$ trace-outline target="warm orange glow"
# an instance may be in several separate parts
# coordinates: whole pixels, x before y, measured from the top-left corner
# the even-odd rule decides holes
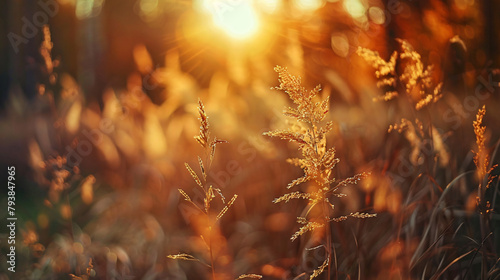
[[[461,9],[465,9],[470,6],[473,6],[474,4],[474,0],[454,0],[456,6],[457,4],[457,7]]]
[[[500,10],[500,1],[460,0],[441,1],[395,0],[57,0],[13,1],[4,12],[6,34],[0,51],[7,59],[0,66],[0,144],[4,177],[0,203],[8,247],[3,254],[0,280],[32,275],[36,279],[81,279],[134,278],[214,280],[449,279],[478,279],[480,272],[495,279],[500,252],[495,221],[500,211],[497,188],[500,183],[500,130],[498,90],[500,83],[500,24],[493,12]],[[24,2],[35,4],[28,10]]]
[[[215,25],[232,37],[236,39],[242,39],[247,38],[255,34],[259,26],[257,14],[251,2],[249,1],[232,1],[210,0],[203,0],[201,4],[204,10],[209,12],[211,15]]]
[[[293,0],[294,4],[301,10],[306,11],[313,11],[321,7],[324,3],[324,1],[320,0]]]

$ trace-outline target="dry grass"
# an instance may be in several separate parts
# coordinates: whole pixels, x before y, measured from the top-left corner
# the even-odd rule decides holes
[[[202,159],[198,157],[199,167],[202,175],[201,180],[195,171],[185,162],[185,166],[197,185],[204,192],[203,205],[199,205],[194,201],[190,197],[185,191],[179,189],[180,194],[184,197],[184,200],[191,204],[192,207],[202,213],[203,217],[198,217],[193,221],[201,234],[200,237],[209,252],[209,264],[191,255],[184,253],[173,255],[166,256],[171,259],[193,261],[198,262],[210,268],[213,280],[226,277],[216,273],[216,260],[217,256],[214,255],[214,247],[219,247],[223,245],[215,241],[219,239],[213,234],[219,232],[218,223],[234,203],[238,196],[235,194],[227,203],[221,189],[213,187],[207,180],[207,174],[210,173],[215,154],[217,144],[227,143],[227,141],[218,139],[214,135],[212,138],[208,118],[203,104],[200,99],[198,102],[198,108],[200,124],[200,131],[198,136],[195,136],[196,141],[205,149],[207,167],[206,169]],[[220,199],[223,205],[222,209],[218,211],[213,209],[211,205],[216,196]],[[236,279],[243,279],[248,278],[259,279],[263,277],[255,274],[243,274]]]
[[[425,67],[420,54],[414,50],[412,46],[406,40],[396,39],[400,45],[401,51],[394,51],[388,61],[383,60],[378,53],[365,48],[359,47],[356,53],[359,55],[375,68],[375,74],[378,80],[377,85],[380,88],[385,89],[385,95],[374,98],[374,101],[382,100],[389,101],[400,95],[400,88],[404,91],[415,104],[415,109],[420,110],[426,106],[435,102],[441,99],[442,95],[441,91],[442,83],[434,84],[432,76],[433,74],[433,65]],[[396,65],[400,65],[400,70],[396,69]]]
[[[22,57],[36,73],[36,96],[28,100],[20,89],[12,88],[5,112],[0,116],[2,163],[16,165],[18,232],[17,250],[18,270],[14,277],[6,272],[5,254],[1,254],[0,279],[208,279],[215,280],[248,279],[292,280],[311,279],[499,279],[500,243],[498,193],[499,132],[498,64],[484,46],[483,24],[474,25],[476,15],[482,15],[483,7],[460,8],[464,1],[405,2],[403,14],[394,14],[386,27],[374,22],[378,15],[392,13],[389,9],[369,0],[366,17],[351,17],[342,6],[345,1],[327,1],[318,13],[302,14],[262,13],[271,32],[282,33],[259,37],[262,46],[228,43],[208,31],[184,33],[204,21],[194,10],[182,14],[172,47],[162,51],[165,61],[157,64],[158,54],[146,43],[131,47],[132,65],[121,85],[111,83],[95,101],[65,70],[67,66],[61,58],[60,36],[42,27],[35,59]],[[279,85],[269,90],[276,80],[272,65],[276,65]]]
[[[272,201],[276,203],[283,201],[287,202],[293,199],[304,199],[308,201],[304,216],[296,218],[301,226],[299,230],[292,235],[291,240],[295,240],[304,234],[319,229],[325,228],[326,243],[322,245],[327,250],[327,256],[324,262],[310,275],[310,279],[317,277],[328,267],[327,279],[331,278],[330,263],[332,256],[332,247],[330,223],[345,220],[349,217],[362,218],[375,217],[377,214],[366,214],[352,213],[348,215],[342,215],[332,216],[332,211],[334,214],[335,206],[329,201],[333,197],[341,197],[345,196],[340,189],[348,185],[356,184],[369,174],[363,173],[338,181],[333,176],[333,170],[340,160],[335,157],[335,147],[327,148],[326,143],[326,136],[333,128],[334,123],[330,122],[322,126],[322,122],[326,117],[330,107],[328,98],[315,102],[320,90],[319,86],[310,91],[301,86],[301,79],[290,74],[286,68],[278,66],[274,69],[279,75],[280,85],[274,89],[284,91],[297,107],[288,107],[284,110],[283,114],[296,120],[297,124],[286,130],[277,130],[264,133],[268,136],[276,137],[296,143],[302,155],[302,158],[292,158],[286,161],[303,169],[304,175],[288,184],[287,189],[297,187],[302,184],[308,183],[305,192],[298,191],[286,194]]]

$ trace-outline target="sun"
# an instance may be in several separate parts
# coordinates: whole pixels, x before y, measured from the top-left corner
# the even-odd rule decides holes
[[[257,13],[251,1],[233,1],[211,0],[203,0],[202,3],[203,9],[207,12],[211,14],[214,24],[232,38],[237,39],[243,39],[248,38],[255,34],[259,27],[259,21]]]

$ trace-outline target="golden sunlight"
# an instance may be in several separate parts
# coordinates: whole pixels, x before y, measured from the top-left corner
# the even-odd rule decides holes
[[[269,13],[273,13],[277,11],[281,6],[282,5],[281,0],[257,0],[256,2],[258,7],[265,12]]]
[[[204,10],[209,12],[211,15],[215,25],[232,37],[236,39],[243,39],[252,36],[257,30],[259,25],[257,14],[251,2],[252,1],[233,1],[211,0],[203,0],[201,4]]]
[[[323,6],[324,2],[325,1],[319,0],[293,0],[294,4],[301,10],[306,11],[313,11],[318,9]]]
[[[69,279],[73,280],[124,279],[245,280],[429,279],[500,280],[500,65],[500,15],[500,0],[10,0],[0,0],[0,85],[0,172],[2,220],[7,221],[7,247],[0,242],[0,279]]]

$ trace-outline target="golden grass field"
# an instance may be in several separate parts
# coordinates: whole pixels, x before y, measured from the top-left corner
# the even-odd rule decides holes
[[[500,5],[499,1],[383,0],[55,0],[23,1],[0,3],[1,14],[0,129],[2,181],[5,186],[0,192],[0,279],[187,279],[191,280],[262,279],[434,279],[500,279],[499,181],[500,113]],[[7,227],[15,216],[15,230]]]

